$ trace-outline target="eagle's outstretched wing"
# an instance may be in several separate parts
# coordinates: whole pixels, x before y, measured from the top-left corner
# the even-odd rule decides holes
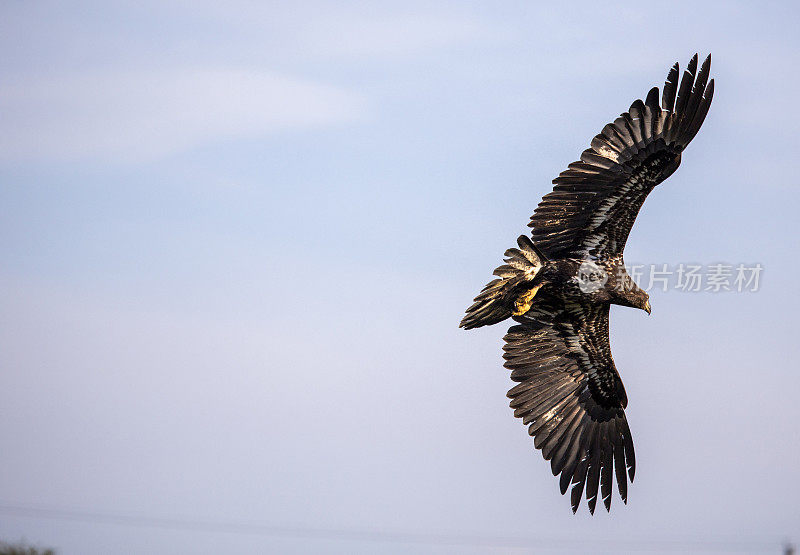
[[[627,500],[626,466],[631,482],[634,477],[635,463],[633,443],[624,412],[627,402],[625,391],[612,359],[609,342],[609,304],[578,304],[573,301],[566,301],[543,290],[532,309],[522,316],[515,317],[519,324],[511,327],[505,337],[504,356],[513,380],[520,383],[509,391],[510,405],[529,428],[535,446],[551,464],[553,475],[561,474],[560,485],[562,495],[572,483],[571,501],[572,511],[576,511],[585,487],[589,510],[594,513],[599,487],[606,509],[610,510],[614,468],[621,498]]]
[[[680,154],[697,133],[707,114],[713,96],[714,80],[709,81],[710,54],[696,73],[698,60],[695,53],[677,88],[679,70],[677,62],[670,71],[663,90],[661,106],[658,101],[659,92],[657,86],[650,90],[644,102],[636,100],[627,112],[608,125],[592,140],[591,147],[583,152],[579,161],[573,163],[554,180],[554,190],[543,198],[534,213],[529,224],[534,242],[549,258],[582,257],[609,258],[622,253],[632,225],[646,197],[654,187],[669,176],[680,165]]]

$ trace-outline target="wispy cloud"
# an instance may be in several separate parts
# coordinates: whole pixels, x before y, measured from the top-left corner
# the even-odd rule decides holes
[[[60,76],[30,76],[0,85],[0,111],[3,115],[3,132],[0,136],[0,160],[67,160],[109,158],[122,162],[132,162],[156,158],[219,139],[266,134],[282,130],[310,128],[356,121],[366,115],[366,101],[358,95],[343,89],[260,70],[217,68],[183,68],[171,70],[133,70],[83,73]]]

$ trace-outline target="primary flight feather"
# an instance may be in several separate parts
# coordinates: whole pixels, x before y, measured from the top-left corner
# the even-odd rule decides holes
[[[627,503],[627,483],[634,480],[635,460],[633,443],[624,410],[627,405],[627,396],[611,355],[609,337],[609,308],[612,303],[650,311],[649,297],[627,274],[622,255],[631,227],[647,195],[679,167],[683,150],[696,135],[708,112],[714,92],[714,79],[709,80],[710,54],[698,70],[698,56],[694,54],[678,86],[679,68],[677,63],[670,69],[660,100],[657,86],[650,90],[645,101],[636,100],[626,112],[603,128],[580,158],[553,180],[554,190],[543,197],[530,220],[531,237],[519,236],[518,247],[505,251],[505,263],[493,272],[498,277],[487,284],[466,312],[460,326],[469,329],[496,323],[511,317],[517,322],[505,335],[504,360],[516,385],[508,393],[515,416],[521,418],[559,480],[562,495],[571,487],[571,508],[575,512],[584,493],[590,512],[594,513],[598,494],[609,511],[614,477],[622,500]]]

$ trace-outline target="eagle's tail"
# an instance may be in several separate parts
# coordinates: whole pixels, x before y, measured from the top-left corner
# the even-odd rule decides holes
[[[519,248],[508,249],[505,253],[505,264],[497,268],[492,274],[499,277],[489,282],[474,300],[474,304],[468,308],[459,326],[468,329],[497,323],[515,314],[524,313],[529,307],[539,286],[533,286],[532,282],[547,260],[527,235],[521,235],[517,241]]]

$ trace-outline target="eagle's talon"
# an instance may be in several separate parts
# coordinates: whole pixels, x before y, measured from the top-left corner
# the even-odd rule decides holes
[[[525,314],[532,306],[534,297],[543,284],[541,284],[532,288],[521,295],[517,299],[515,302],[515,310],[513,311],[513,315],[518,316]]]

